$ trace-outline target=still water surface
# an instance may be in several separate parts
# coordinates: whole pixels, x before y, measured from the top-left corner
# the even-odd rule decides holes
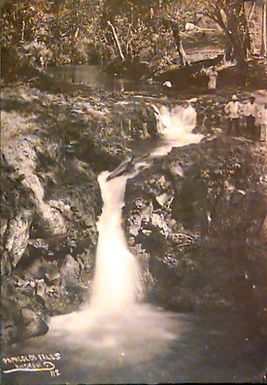
[[[153,92],[154,90],[159,89],[159,83],[150,83],[146,81],[142,80],[134,80],[115,76],[113,77],[106,73],[103,68],[99,65],[88,65],[65,65],[54,67],[48,67],[47,72],[50,75],[58,79],[64,80],[69,82],[87,85],[96,88],[100,89],[104,89],[108,91],[130,91],[135,92],[144,91],[148,92],[149,91]]]

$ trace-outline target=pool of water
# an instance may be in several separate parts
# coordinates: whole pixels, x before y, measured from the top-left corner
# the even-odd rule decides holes
[[[88,65],[65,65],[54,67],[48,67],[47,72],[50,75],[58,79],[64,80],[73,83],[84,84],[96,88],[104,89],[108,91],[150,91],[152,92],[159,89],[159,83],[151,83],[146,81],[140,80],[135,80],[123,78],[120,78],[116,76],[112,76],[105,72],[102,66],[98,65]]]
[[[130,336],[128,346],[124,340],[124,350],[120,344],[110,347],[113,336],[113,342],[121,339],[127,325],[117,335],[116,330],[109,331],[109,340],[106,340],[106,347],[97,350],[92,343],[92,337],[82,331],[74,337],[83,343],[70,343],[69,336],[56,336],[50,334],[23,342],[12,347],[9,352],[5,352],[4,357],[27,355],[36,355],[42,365],[47,361],[53,362],[55,367],[53,371],[17,372],[5,374],[3,385],[31,385],[66,384],[104,384],[157,383],[183,383],[194,382],[198,383],[243,382],[249,382],[258,378],[264,371],[264,345],[258,342],[255,350],[255,332],[250,329],[245,319],[233,314],[219,314],[203,317],[191,314],[178,314],[172,313],[172,331],[177,336],[170,342],[168,350],[162,345],[149,350],[147,344],[143,346],[137,339],[134,346],[134,338]],[[150,331],[145,322],[143,333],[149,335]],[[13,366],[8,364],[3,366],[4,370]],[[99,335],[94,335],[95,340],[99,340]]]

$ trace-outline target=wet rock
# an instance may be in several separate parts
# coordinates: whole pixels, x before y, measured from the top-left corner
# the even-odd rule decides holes
[[[25,308],[21,310],[21,313],[23,320],[24,325],[27,326],[33,322],[36,318],[36,315],[34,311],[30,309]]]
[[[170,163],[169,168],[170,171],[172,175],[177,176],[183,177],[184,176],[184,172],[181,166],[179,161],[174,161]]]
[[[44,299],[45,294],[46,290],[46,285],[44,279],[38,279],[40,280],[36,280],[36,295],[40,297],[42,299]]]
[[[52,200],[48,201],[49,206],[56,209],[63,215],[66,216],[70,215],[71,209],[71,207],[62,200]]]
[[[79,278],[80,274],[80,266],[78,262],[69,254],[67,255],[66,255],[62,264],[60,268],[60,275],[65,282],[77,282]]]
[[[64,219],[60,211],[53,207],[45,203],[42,203],[38,208],[40,212],[40,224],[45,232],[50,235],[54,236],[58,236],[66,234],[67,230],[67,227]]]
[[[45,334],[48,332],[49,328],[47,324],[44,320],[40,318],[36,318],[36,319],[31,322],[31,323],[24,328],[23,327],[23,331],[22,338],[24,339],[40,336]]]
[[[141,230],[141,225],[142,219],[141,215],[137,214],[133,214],[129,221],[130,222],[129,233],[134,236],[136,236],[139,232],[140,228]]]
[[[11,264],[13,268],[17,265],[25,251],[27,247],[29,238],[29,230],[31,222],[32,217],[32,213],[28,210],[24,210],[15,218],[10,220],[8,227],[5,233],[6,240],[5,245],[5,249],[8,253],[10,257]]]
[[[8,290],[3,292],[5,304],[5,341],[14,341],[20,338],[26,338],[44,333],[47,327],[42,323],[50,316],[77,310],[82,302],[88,297],[94,270],[96,245],[98,236],[96,224],[102,205],[101,195],[96,176],[105,169],[115,169],[130,153],[125,144],[135,137],[150,137],[156,128],[153,111],[148,104],[134,101],[122,109],[118,102],[116,95],[99,94],[94,96],[87,89],[69,87],[65,94],[51,85],[51,92],[30,87],[26,83],[13,88],[9,86],[3,90],[4,107],[2,116],[3,130],[3,153],[1,157],[3,172],[0,176],[3,221],[0,226],[3,237],[2,254],[2,270]]]
[[[136,103],[131,102],[124,105],[124,109],[115,109],[115,115],[120,122],[121,120],[121,125],[123,133],[124,138],[133,139],[145,139],[151,137],[156,137],[158,134],[158,123],[153,106],[149,103],[144,103],[140,102]]]
[[[250,312],[252,308],[257,308],[258,319],[264,320],[261,302],[256,296],[256,291],[253,286],[257,287],[258,293],[263,293],[265,289],[261,276],[261,265],[266,263],[263,258],[265,247],[262,241],[263,232],[262,227],[265,220],[266,190],[261,181],[265,171],[266,153],[259,152],[257,146],[245,140],[222,137],[204,141],[200,144],[174,149],[167,157],[156,160],[152,166],[129,181],[127,185],[124,213],[124,224],[133,253],[137,255],[146,277],[152,277],[146,283],[145,295],[150,296],[151,291],[155,293],[158,301],[177,309],[204,309],[222,307],[238,308],[242,311]],[[249,283],[243,274],[244,267],[252,279],[254,284]],[[143,216],[143,210],[147,207],[151,208]]]
[[[160,206],[165,207],[170,207],[171,204],[173,200],[173,196],[165,193],[162,194],[156,197],[156,201],[158,202]]]
[[[61,278],[59,273],[55,268],[55,270],[53,269],[52,271],[52,269],[46,273],[45,274],[45,279],[48,283],[49,284],[54,284],[58,282]]]
[[[47,256],[49,251],[49,243],[45,240],[41,238],[38,238],[34,239],[30,238],[28,244],[28,248],[30,256],[35,260],[43,258]]]
[[[168,236],[171,232],[171,230],[165,217],[161,213],[153,212],[151,216],[151,224],[154,228],[158,228],[160,233],[165,236],[166,239]]]
[[[10,321],[4,322],[6,321],[2,321],[2,325],[1,337],[3,345],[7,345],[11,342],[18,340],[19,335],[19,331],[17,327],[14,323],[10,323]]]

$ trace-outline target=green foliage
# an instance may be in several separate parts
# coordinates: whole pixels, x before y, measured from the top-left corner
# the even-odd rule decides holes
[[[87,56],[87,51],[88,46],[94,39],[95,32],[94,28],[95,15],[97,8],[92,5],[92,1],[84,0],[74,1],[70,0],[46,1],[42,0],[16,1],[7,0],[2,9],[2,37],[1,41],[3,50],[14,51],[15,56],[19,56],[22,51],[32,64],[44,66],[51,63],[56,64],[84,61]]]
[[[2,8],[2,31],[1,44],[3,55],[4,69],[10,70],[14,63],[17,71],[19,65],[41,66],[74,63],[97,62],[110,62],[123,59],[130,62],[155,60],[156,66],[169,61],[168,57],[177,55],[175,42],[171,32],[170,21],[183,31],[187,22],[198,23],[204,13],[219,24],[235,49],[236,55],[244,59],[243,51],[248,49],[247,30],[241,0],[219,0],[215,2],[208,0],[124,0],[54,0],[6,0]],[[114,32],[117,36],[117,42]]]

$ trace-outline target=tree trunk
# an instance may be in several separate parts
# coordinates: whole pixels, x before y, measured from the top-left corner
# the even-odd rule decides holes
[[[172,27],[171,25],[173,35],[180,60],[182,66],[185,66],[189,64],[185,51],[183,47],[182,41],[180,35],[179,29],[176,23],[172,23]]]
[[[253,3],[252,5],[248,19],[249,23],[251,20],[255,9],[256,3]]]
[[[21,39],[22,42],[24,42],[25,32],[25,26],[26,24],[24,20],[23,19],[22,24]]]
[[[260,54],[263,56],[267,56],[267,0],[264,0],[264,2],[262,6],[262,34],[261,49]]]
[[[228,26],[234,50],[238,64],[241,68],[246,67],[246,63],[248,55],[251,50],[250,37],[249,30],[245,13],[244,4],[237,0],[234,6],[233,4],[233,8],[225,8],[228,20]]]
[[[212,19],[217,22],[224,32],[227,38],[233,49],[234,55],[240,68],[245,68],[247,65],[247,60],[248,56],[251,51],[251,42],[249,30],[247,20],[245,13],[244,2],[243,0],[216,0],[216,2],[209,3],[209,8],[206,9],[206,14]]]
[[[118,49],[120,56],[121,60],[124,61],[125,61],[125,58],[123,53],[121,47],[118,37],[117,33],[115,29],[115,28],[110,21],[107,21],[107,24],[111,27],[114,39]]]

